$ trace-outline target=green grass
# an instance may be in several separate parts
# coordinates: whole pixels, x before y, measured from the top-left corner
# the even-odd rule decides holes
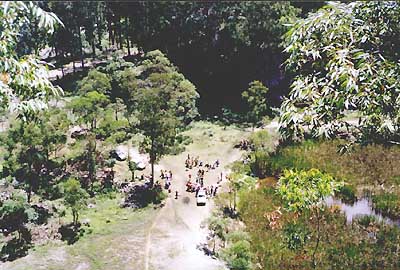
[[[372,196],[373,205],[375,209],[376,210],[386,216],[397,219],[400,218],[400,199],[398,194],[390,193],[384,193],[380,194],[377,194]]]

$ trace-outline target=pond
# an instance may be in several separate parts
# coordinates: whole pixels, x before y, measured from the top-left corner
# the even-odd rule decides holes
[[[325,201],[328,206],[332,206],[335,205],[340,206],[341,210],[346,216],[347,222],[351,224],[352,220],[360,216],[367,215],[374,216],[377,220],[385,222],[387,224],[400,226],[400,220],[395,220],[384,216],[378,212],[373,209],[372,205],[372,201],[367,197],[362,198],[358,200],[353,204],[349,204],[345,203],[338,199],[332,197],[328,197]]]

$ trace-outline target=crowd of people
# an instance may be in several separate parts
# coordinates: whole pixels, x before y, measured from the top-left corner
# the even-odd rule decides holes
[[[220,166],[220,162],[218,159],[213,163],[205,163],[198,158],[200,157],[191,157],[189,153],[185,162],[186,171],[194,168],[198,168],[195,178],[191,176],[193,175],[189,173],[187,182],[186,183],[186,192],[194,192],[196,198],[200,190],[204,190],[207,196],[216,196],[219,184],[222,180],[223,175],[221,174],[217,181],[217,185],[205,185],[204,179],[205,173],[215,169]]]
[[[195,193],[195,197],[197,197],[200,191],[204,191],[207,196],[210,197],[216,196],[221,182],[223,179],[223,173],[221,172],[217,180],[217,184],[205,185],[205,174],[210,171],[214,170],[220,166],[220,162],[218,159],[213,162],[209,163],[204,162],[200,160],[199,156],[193,158],[189,153],[185,161],[185,165],[186,171],[189,171],[188,177],[186,183],[186,191],[189,192]],[[164,180],[164,187],[170,194],[172,191],[172,186],[173,174],[171,170],[167,170],[161,169],[160,174],[161,180]],[[189,170],[197,169],[194,176]],[[177,199],[179,195],[177,189],[175,192],[175,198]],[[159,181],[156,182],[159,184]]]

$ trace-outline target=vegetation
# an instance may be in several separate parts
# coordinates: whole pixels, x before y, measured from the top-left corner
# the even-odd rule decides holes
[[[310,13],[307,18],[298,21],[287,34],[285,51],[289,54],[287,61],[287,67],[295,73],[289,96],[282,104],[281,124],[280,131],[285,138],[296,140],[303,138],[309,133],[315,137],[333,138],[344,132],[349,133],[351,142],[366,144],[372,143],[393,144],[399,144],[399,83],[399,55],[397,50],[399,37],[398,25],[399,15],[399,7],[397,2],[360,2],[355,4],[331,3],[314,13]],[[357,111],[359,115],[358,123],[350,123],[343,118],[348,111]]]
[[[399,34],[400,6],[398,2],[314,3],[292,2],[67,2],[0,2],[0,214],[0,260],[7,261],[4,268],[41,269],[105,269],[112,265],[118,269],[165,268],[165,264],[180,265],[187,252],[197,262],[209,259],[193,249],[191,234],[206,219],[210,235],[202,248],[206,254],[225,261],[232,270],[273,269],[399,269],[400,211],[400,95]],[[185,157],[201,158],[203,168],[217,159],[222,161],[215,170],[207,166],[206,187],[218,181],[218,196],[207,196],[209,206],[198,211],[190,194],[180,195],[186,173],[182,164]],[[168,183],[156,176],[160,168],[173,172],[172,186],[176,193],[168,195],[163,189]],[[342,211],[341,206],[354,210],[366,201],[370,215],[357,216]],[[171,244],[189,247],[177,257]],[[133,160],[130,153],[137,150],[142,160]],[[278,112],[279,120],[266,124]],[[199,229],[195,239],[202,238],[204,231]],[[151,257],[158,258],[157,265],[152,265]],[[250,135],[249,122],[254,129]]]
[[[1,2],[0,7],[0,16],[1,20],[0,27],[1,31],[0,52],[1,57],[0,66],[0,89],[1,95],[0,105],[2,109],[10,109],[18,111],[19,115],[24,118],[30,117],[33,111],[37,111],[46,107],[46,97],[53,95],[58,95],[63,92],[61,88],[53,86],[48,77],[48,73],[46,65],[35,54],[25,55],[19,55],[17,52],[19,37],[26,23],[32,21],[39,30],[49,35],[53,33],[57,24],[61,23],[57,16],[53,13],[45,11],[32,3],[26,3],[18,1],[12,2]],[[36,51],[44,47],[42,42],[36,45]]]
[[[73,219],[73,225],[77,227],[78,223],[79,213],[86,204],[86,200],[88,196],[88,195],[85,190],[81,188],[80,183],[80,182],[75,179],[71,178],[71,179],[67,180],[64,185],[64,198],[65,204],[66,206],[71,208]]]
[[[263,118],[268,115],[271,111],[267,104],[266,96],[268,92],[268,88],[263,85],[260,81],[254,81],[249,84],[248,90],[242,92],[242,98],[245,99],[249,107],[249,112],[248,117],[250,121],[253,125],[257,125]]]

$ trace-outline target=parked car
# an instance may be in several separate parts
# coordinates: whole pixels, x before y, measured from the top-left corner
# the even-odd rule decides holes
[[[196,203],[197,201],[197,206],[204,205],[206,205],[207,197],[206,199],[206,194],[204,190],[200,190],[198,193]]]

